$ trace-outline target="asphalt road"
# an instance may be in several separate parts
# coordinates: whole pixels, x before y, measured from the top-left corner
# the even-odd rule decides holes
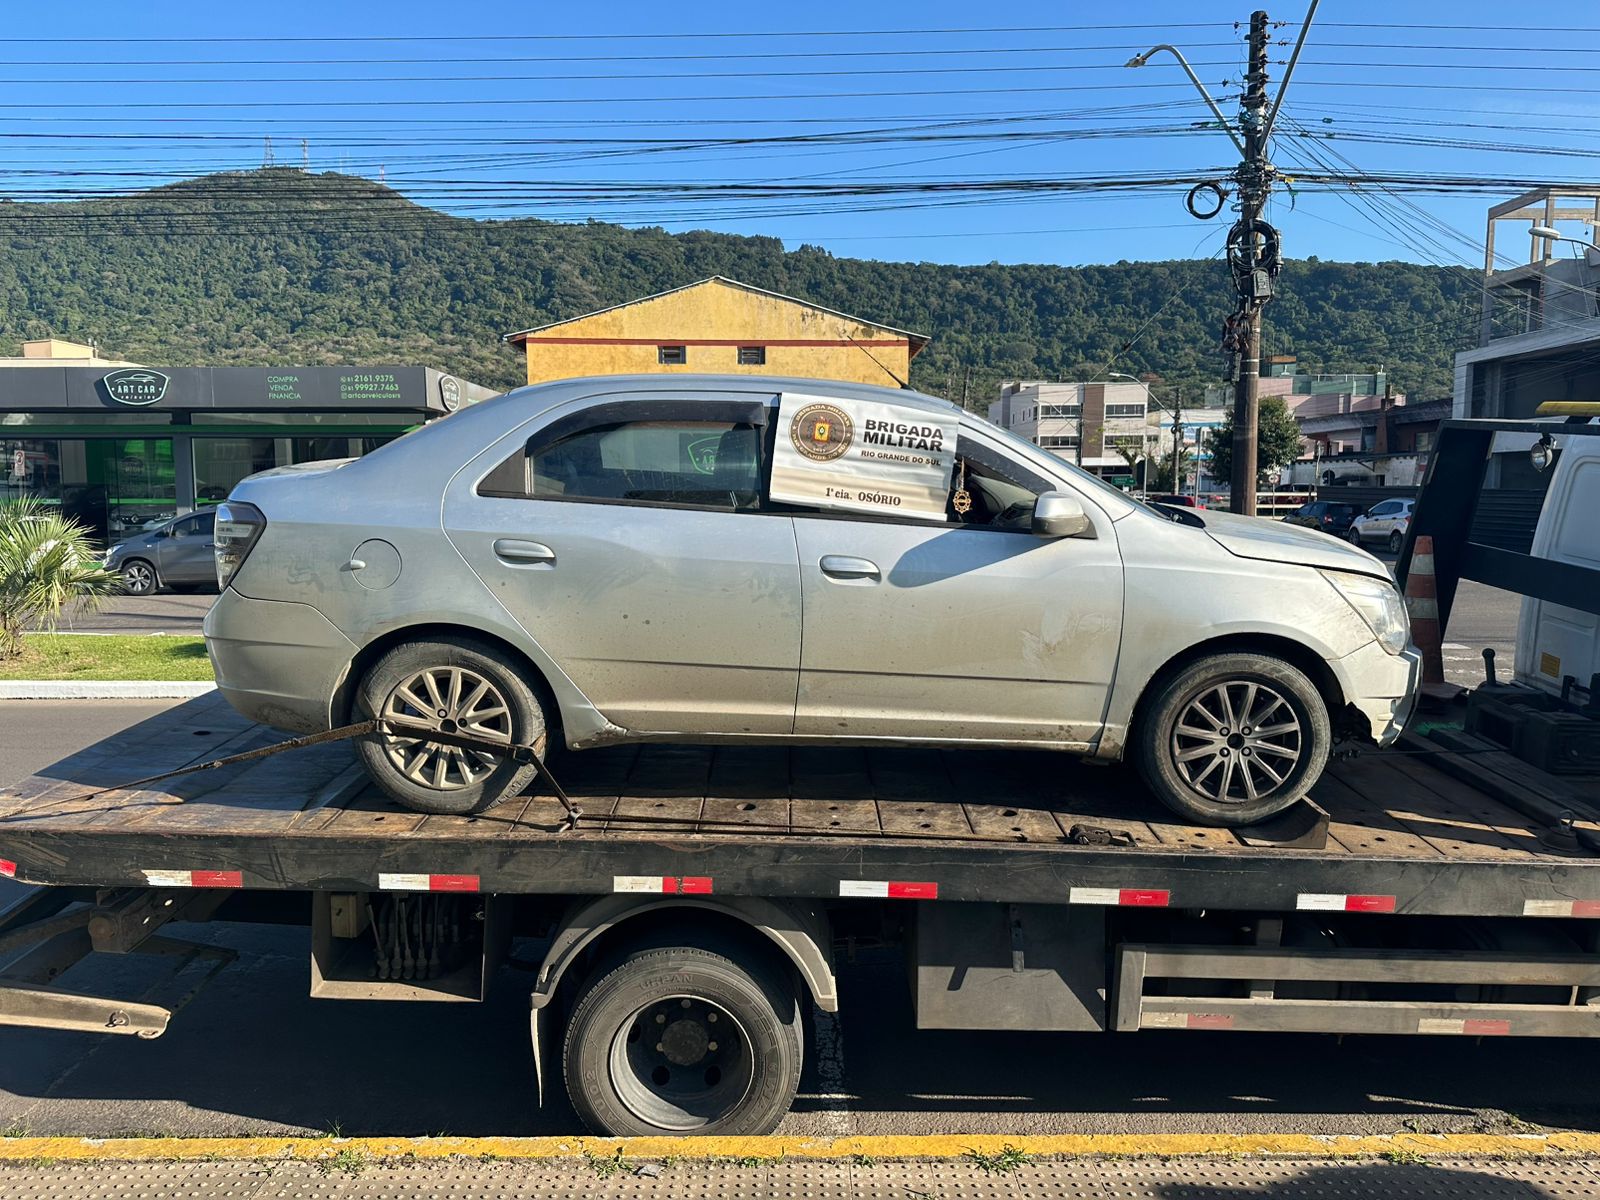
[[[832,1136],[855,1133],[1288,1132],[1516,1131],[1532,1125],[1600,1130],[1600,1103],[1591,1084],[1600,1068],[1600,1044],[1589,1042],[1147,1033],[1131,1036],[915,1031],[903,966],[871,958],[840,968],[841,1015],[821,1021],[797,1105],[780,1132]],[[308,998],[308,934],[298,927],[216,925],[169,932],[228,945],[241,953],[156,1040],[0,1028],[0,1129],[102,1137],[133,1133],[242,1135],[284,1133],[516,1135],[569,1134],[579,1130],[557,1079],[547,1081],[548,1106],[536,1105],[528,1046],[527,975],[507,967],[486,1005],[332,1002]],[[164,709],[162,703],[0,703],[0,783]],[[87,993],[158,999],[160,959],[86,960],[62,981]]]
[[[73,632],[167,634],[200,634],[205,615],[216,598],[214,593],[165,592],[145,597],[119,596],[98,610],[79,612],[63,619],[59,627],[61,631]]]

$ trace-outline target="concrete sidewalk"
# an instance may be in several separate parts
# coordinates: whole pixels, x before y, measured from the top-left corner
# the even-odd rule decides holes
[[[700,1160],[638,1164],[601,1157],[550,1162],[465,1159],[368,1161],[330,1142],[326,1158],[313,1162],[278,1160],[126,1163],[36,1163],[0,1168],[9,1200],[127,1200],[155,1196],[181,1196],[194,1200],[329,1200],[412,1200],[538,1197],[542,1200],[610,1200],[676,1197],[757,1200],[784,1197],[850,1200],[886,1197],[955,1200],[1019,1197],[1196,1200],[1253,1197],[1393,1200],[1399,1197],[1527,1199],[1600,1195],[1600,1161],[1592,1159],[1389,1161],[1250,1158],[1073,1158],[986,1167],[972,1158],[939,1161],[793,1160]]]

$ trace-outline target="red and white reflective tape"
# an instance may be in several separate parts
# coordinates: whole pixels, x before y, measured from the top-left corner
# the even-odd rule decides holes
[[[1230,1014],[1197,1012],[1152,1012],[1141,1015],[1140,1026],[1146,1028],[1207,1029],[1233,1029],[1234,1017]]]
[[[1381,913],[1394,913],[1396,909],[1396,897],[1391,895],[1300,893],[1296,897],[1297,910]]]
[[[1600,917],[1600,900],[1525,900],[1523,907],[1523,916],[1568,917]]]
[[[480,892],[480,879],[479,875],[408,873],[379,873],[378,886],[381,891],[474,893]]]
[[[841,880],[839,884],[839,897],[847,898],[938,899],[938,884],[934,882],[849,880]]]
[[[17,864],[13,861],[0,859],[0,876],[8,878],[15,878],[18,870]]]
[[[1155,889],[1072,887],[1069,892],[1069,904],[1150,907],[1168,907],[1170,903],[1170,891]]]
[[[142,874],[150,887],[242,888],[242,871],[205,870],[142,870]]]
[[[684,894],[711,894],[713,890],[713,877],[637,876],[613,876],[613,891],[617,893]]]
[[[1419,1034],[1434,1034],[1480,1036],[1498,1036],[1509,1035],[1511,1031],[1511,1021],[1502,1019],[1470,1019],[1420,1018],[1416,1029]]]

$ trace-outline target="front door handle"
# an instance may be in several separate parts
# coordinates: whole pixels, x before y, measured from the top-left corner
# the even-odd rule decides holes
[[[842,580],[870,580],[875,581],[881,579],[881,572],[876,564],[863,558],[838,555],[825,555],[820,559],[819,566],[823,573],[832,578]]]
[[[542,543],[511,539],[498,539],[493,544],[494,551],[497,556],[515,565],[547,564],[554,567],[556,560],[556,554],[552,549]]]

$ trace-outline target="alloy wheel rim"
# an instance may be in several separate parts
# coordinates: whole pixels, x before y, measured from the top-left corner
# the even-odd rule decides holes
[[[1227,804],[1242,804],[1269,797],[1286,786],[1304,754],[1304,731],[1295,709],[1283,695],[1260,681],[1239,679],[1213,685],[1196,694],[1181,710],[1170,740],[1174,764],[1190,788],[1210,801]]]
[[[382,706],[381,718],[401,724],[422,725],[442,732],[473,736],[509,744],[513,742],[510,707],[501,689],[480,673],[458,666],[434,666],[415,672],[392,689]],[[473,785],[494,770],[501,759],[493,753],[430,741],[421,735],[386,734],[383,747],[389,760],[409,781],[437,791],[455,791]]]
[[[702,996],[676,994],[642,1005],[619,1027],[611,1043],[607,1065],[614,1094],[635,1117],[658,1128],[682,1133],[700,1129],[722,1118],[747,1097],[754,1080],[754,1056],[744,1029],[730,1011]]]
[[[134,591],[145,591],[153,584],[153,578],[150,569],[142,564],[135,563],[125,568],[124,574],[129,590]]]

